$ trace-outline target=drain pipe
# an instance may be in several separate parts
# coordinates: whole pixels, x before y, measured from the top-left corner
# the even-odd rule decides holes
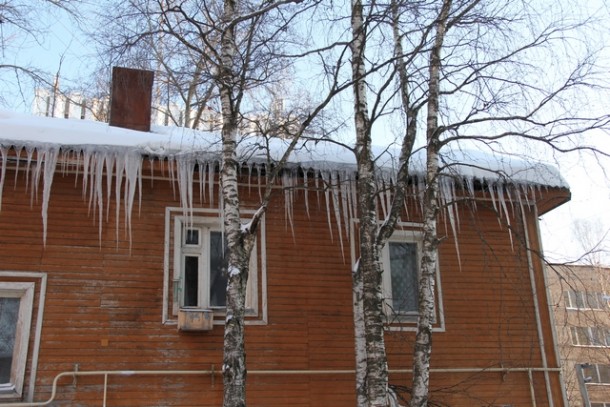
[[[539,304],[539,299],[535,279],[535,275],[532,256],[530,249],[530,241],[527,224],[525,210],[522,203],[521,208],[522,222],[526,246],[527,260],[534,307],[536,324],[539,340],[539,346],[541,354],[541,360],[544,368],[548,368],[548,363],[545,348],[545,344],[542,327]],[[554,407],[549,374],[545,369],[544,374],[547,397],[549,403],[549,407]]]

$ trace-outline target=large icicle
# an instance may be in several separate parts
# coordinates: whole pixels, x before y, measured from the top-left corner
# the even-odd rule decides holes
[[[0,212],[2,208],[2,199],[4,182],[5,182],[7,162],[8,158],[8,153],[7,148],[0,146],[0,156],[1,160],[0,165],[1,165],[0,172]]]
[[[39,162],[44,160],[44,175],[42,211],[43,227],[43,243],[46,244],[48,217],[48,209],[54,174],[57,164],[57,160],[59,152],[59,146],[50,146],[41,152],[39,148],[37,158]]]

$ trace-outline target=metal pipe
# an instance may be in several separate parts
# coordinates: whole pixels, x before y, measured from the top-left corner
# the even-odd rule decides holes
[[[554,308],[550,301],[551,297],[550,287],[546,270],[546,265],[543,256],[539,256],[538,260],[543,271],[544,285],[546,289],[546,295],[548,300],[548,311],[553,325],[551,331],[551,337],[555,358],[558,361],[562,360],[558,346],[558,341],[555,322],[556,321]],[[559,379],[563,403],[563,406],[569,406],[564,376],[565,372],[562,368],[559,374]],[[540,253],[544,253],[542,239],[539,226],[536,229],[536,236],[539,247]],[[535,220],[539,218],[537,205],[533,207]]]
[[[523,205],[521,205],[522,224],[523,226],[526,252],[531,288],[532,292],[537,331],[539,339],[539,346],[541,354],[541,358],[543,367],[548,367],[548,363],[546,355],[546,349],[543,332],[539,306],[539,301],[532,256],[530,249],[530,240],[528,230],[528,225],[526,219],[526,214]],[[548,371],[545,371],[544,374],[547,399],[550,407],[554,407],[550,379]],[[554,322],[548,321],[552,324]]]
[[[51,395],[47,401],[35,402],[0,403],[0,407],[36,407],[49,405],[54,401],[57,394],[58,383],[61,378],[67,377],[88,376],[104,376],[104,404],[106,400],[107,384],[108,376],[164,375],[209,375],[211,376],[223,374],[218,370],[213,369],[209,370],[110,370],[88,371],[68,371],[62,372],[56,375],[53,381]],[[499,373],[522,372],[533,372],[540,371],[559,372],[559,368],[528,367],[514,368],[481,368],[473,367],[471,368],[434,368],[430,369],[431,373]],[[355,374],[355,369],[346,369],[344,370],[248,370],[248,375],[322,375],[345,374]],[[412,373],[413,369],[390,369],[389,373],[399,374],[402,373]]]
[[[534,390],[533,380],[532,369],[528,370],[528,376],[530,388],[530,392],[532,407],[536,407],[535,388]]]

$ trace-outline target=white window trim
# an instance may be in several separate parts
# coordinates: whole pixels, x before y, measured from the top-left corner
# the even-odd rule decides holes
[[[584,347],[602,348],[606,348],[610,347],[610,329],[605,327],[571,326],[570,329],[570,336],[571,342],[573,346]],[[585,336],[586,334],[588,342],[592,342],[592,338],[594,338],[593,331],[595,329],[601,330],[603,335],[604,341],[606,343],[598,345],[590,343],[584,344],[579,343],[579,339],[577,329],[582,329],[586,330]]]
[[[383,289],[385,300],[385,313],[392,318],[396,318],[400,322],[417,322],[418,311],[395,313],[392,300],[392,287],[390,261],[389,246],[390,243],[415,243],[417,246],[417,255],[416,264],[418,275],[418,279],[421,272],[420,267],[420,263],[423,233],[418,230],[396,230],[388,240],[381,252],[384,271],[383,274]]]
[[[201,255],[203,248],[208,248],[210,232],[222,232],[221,220],[209,217],[194,217],[176,216],[174,220],[174,264],[173,285],[177,283],[182,284],[184,277],[182,274],[184,270],[184,255],[191,254],[199,258],[199,274],[200,288],[198,292],[198,302],[199,306],[195,307],[189,306],[185,306],[175,299],[175,312],[178,308],[203,309],[209,309],[213,310],[215,314],[222,315],[225,313],[225,307],[214,307],[210,305],[210,293],[208,288],[210,285],[210,277],[209,262],[205,261],[206,257]],[[256,315],[258,312],[258,299],[256,287],[258,287],[257,274],[257,261],[255,253],[257,253],[257,245],[255,244],[253,248],[253,254],[250,259],[250,271],[247,284],[246,293],[246,313]],[[200,241],[198,245],[189,247],[183,247],[182,242],[184,235],[185,228],[199,229],[200,235]],[[184,299],[180,296],[180,302]]]
[[[222,231],[222,219],[219,215],[218,209],[209,209],[205,208],[188,210],[192,217],[182,215],[185,213],[184,208],[176,207],[167,207],[165,215],[164,264],[163,303],[162,320],[163,324],[173,325],[177,324],[177,315],[179,307],[176,301],[170,304],[170,293],[176,280],[180,278],[181,265],[175,263],[182,258],[171,253],[176,250],[176,243],[180,248],[180,242],[172,241],[172,236],[181,236],[181,229],[177,222],[189,222],[195,225],[201,224],[215,230]],[[259,223],[259,238],[253,249],[251,261],[254,265],[248,279],[248,288],[250,292],[247,296],[246,325],[266,325],[268,320],[267,308],[266,245],[266,230],[264,216]],[[255,210],[242,210],[242,215],[246,216],[254,214]],[[214,309],[214,315],[225,315],[224,309]],[[214,320],[214,325],[224,325],[224,318]],[[258,260],[255,254],[258,253]]]
[[[10,398],[21,397],[24,384],[30,333],[34,298],[35,282],[0,282],[0,297],[7,298],[20,298],[19,313],[17,323],[14,349],[13,350],[13,359],[11,369],[11,386],[0,385],[0,398]]]
[[[408,241],[409,238],[418,243],[418,256],[421,256],[421,239],[423,236],[423,224],[414,222],[397,222],[395,231],[392,236],[388,241]],[[432,332],[446,332],[443,303],[442,299],[443,295],[441,281],[439,261],[439,257],[437,255],[437,265],[435,273],[435,324],[432,328]],[[412,315],[402,320],[396,317],[396,321],[386,325],[385,329],[389,331],[417,331],[416,321],[417,315]],[[356,232],[356,226],[359,222],[358,219],[352,219],[350,223],[350,248],[351,260],[352,266],[356,261],[356,246],[359,241]],[[384,271],[382,284],[384,292],[391,292],[391,274]],[[382,250],[382,260],[384,263],[384,269],[389,270],[389,250],[386,245]],[[387,307],[385,310],[387,315],[388,310]]]
[[[598,299],[600,303],[598,308],[586,306],[578,307],[578,305],[571,294],[575,296],[579,294],[583,295],[584,301],[588,300],[587,299],[587,291],[580,291],[568,290],[563,292],[563,298],[565,302],[566,293],[568,300],[569,304],[565,308],[569,310],[594,311],[602,311],[608,308],[608,295],[602,292],[593,292]]]

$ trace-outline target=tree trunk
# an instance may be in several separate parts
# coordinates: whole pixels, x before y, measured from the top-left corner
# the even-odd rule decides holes
[[[249,253],[246,242],[253,237],[244,234],[241,229],[240,206],[238,190],[238,165],[236,155],[238,128],[238,119],[234,86],[236,74],[233,70],[236,51],[234,26],[229,24],[223,33],[221,41],[220,95],[223,121],[222,132],[223,153],[222,158],[221,179],[224,225],[227,248],[227,272],[228,276],[226,302],[226,314],[224,338],[223,376],[224,392],[223,407],[246,407],[246,358],[244,346],[244,332],[245,298],[248,275]],[[237,5],[235,0],[224,0],[224,17],[226,23],[234,19]]]
[[[353,0],[351,21],[353,38],[351,44],[355,118],[356,138],[356,155],[358,171],[357,189],[358,197],[360,245],[360,259],[354,275],[354,297],[356,301],[362,301],[362,319],[359,314],[355,314],[356,344],[357,380],[358,402],[360,406],[383,407],[388,406],[388,377],[384,338],[382,282],[382,269],[380,255],[381,248],[376,244],[378,226],[375,202],[376,190],[374,164],[371,149],[371,133],[366,92],[364,55],[366,42],[366,30],[364,22],[363,7],[360,0]],[[360,304],[355,304],[354,309],[359,312]],[[366,347],[362,346],[363,334]],[[366,388],[366,400],[364,394]]]
[[[441,51],[447,25],[447,20],[451,6],[451,0],[444,0],[437,23],[435,41],[430,55],[429,76],[429,91],[427,121],[427,134],[426,190],[424,196],[424,216],[423,251],[421,261],[421,272],[419,286],[418,323],[413,358],[413,379],[411,407],[424,407],[428,406],[430,359],[432,348],[432,326],[434,318],[434,280],[437,264],[437,249],[438,245],[437,226],[439,179],[438,181],[439,164],[440,136],[441,130],[438,124],[438,115],[440,92],[440,84]]]

